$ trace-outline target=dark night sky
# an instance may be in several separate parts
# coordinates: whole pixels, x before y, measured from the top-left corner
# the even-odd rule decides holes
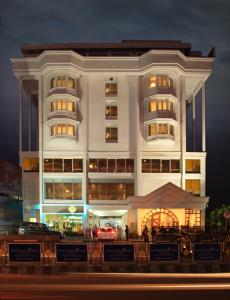
[[[185,42],[191,42],[194,50],[201,50],[206,55],[212,47],[216,47],[216,60],[213,74],[208,80],[206,93],[207,97],[207,149],[208,153],[207,160],[207,195],[211,197],[210,206],[230,203],[229,187],[230,181],[230,99],[229,95],[230,79],[230,0],[224,0],[133,0],[67,0],[63,1],[55,0],[41,0],[37,1],[27,0],[8,0],[1,1],[0,16],[0,89],[1,93],[0,122],[0,135],[1,139],[0,158],[14,161],[18,161],[18,84],[12,73],[9,58],[21,56],[20,51],[20,45],[24,43],[84,42],[118,42],[123,39],[156,39],[160,40],[167,39],[181,40]]]

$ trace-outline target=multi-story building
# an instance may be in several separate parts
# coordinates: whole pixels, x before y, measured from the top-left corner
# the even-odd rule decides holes
[[[76,231],[96,223],[99,227],[106,223],[123,226],[128,223],[130,228],[139,232],[144,225],[204,226],[205,210],[208,199],[205,191],[206,167],[205,104],[205,83],[212,71],[214,59],[214,48],[207,57],[196,51],[191,51],[191,44],[175,41],[123,41],[119,43],[93,43],[25,45],[21,48],[23,57],[11,59],[13,71],[19,82],[19,115],[20,163],[22,167],[23,181],[24,219],[42,221],[61,229],[70,226]],[[197,133],[197,115],[201,117],[201,134]],[[189,151],[187,146],[189,137],[193,142],[193,149]],[[191,120],[193,130],[192,137],[188,135]],[[197,114],[198,106],[202,106]],[[192,114],[187,111],[191,107]],[[200,141],[201,149],[197,149]],[[197,97],[198,92],[202,97]]]

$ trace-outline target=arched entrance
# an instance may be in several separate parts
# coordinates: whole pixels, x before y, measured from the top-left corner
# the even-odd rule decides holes
[[[141,228],[143,229],[145,225],[149,228],[150,228],[153,226],[157,228],[158,228],[161,226],[179,226],[179,222],[178,219],[175,214],[171,211],[167,209],[152,209],[154,210],[150,210],[144,217],[141,224]]]

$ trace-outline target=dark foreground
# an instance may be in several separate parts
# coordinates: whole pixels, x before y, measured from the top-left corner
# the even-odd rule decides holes
[[[36,300],[45,299],[82,299],[86,300],[91,299],[99,299],[120,300],[124,299],[141,300],[145,297],[150,297],[158,300],[187,299],[185,300],[196,299],[213,299],[230,300],[230,273],[220,274],[144,274],[124,273],[120,274],[90,273],[83,273],[81,274],[47,275],[0,274],[0,299],[32,299]]]

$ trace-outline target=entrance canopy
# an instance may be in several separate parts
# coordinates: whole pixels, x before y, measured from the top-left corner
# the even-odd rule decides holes
[[[129,197],[127,200],[130,208],[150,208],[154,207],[161,208],[195,208],[200,210],[205,209],[208,202],[209,197],[203,197],[195,196],[185,191],[179,187],[170,182],[144,196],[139,196]]]

